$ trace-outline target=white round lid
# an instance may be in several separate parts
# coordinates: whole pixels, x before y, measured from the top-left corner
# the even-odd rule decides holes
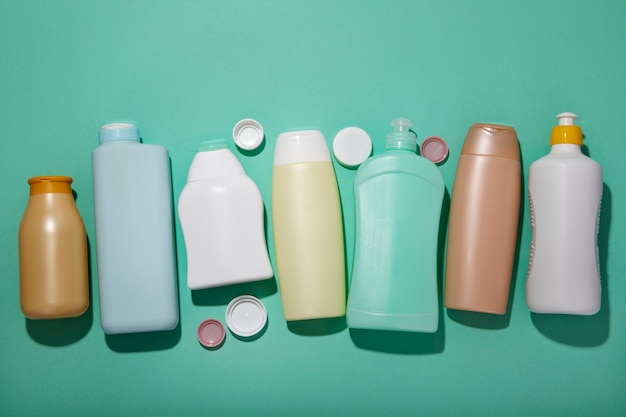
[[[334,156],[341,165],[348,167],[356,167],[366,160],[371,155],[372,149],[372,143],[368,134],[360,128],[356,127],[346,127],[337,133],[334,139],[332,147]]]
[[[245,150],[253,150],[259,147],[263,141],[264,137],[264,132],[262,127],[258,121],[249,118],[240,120],[233,128],[233,139],[238,147]]]
[[[228,305],[226,311],[226,321],[229,328],[234,334],[243,337],[249,337],[254,335],[263,330],[267,321],[267,313],[264,304],[258,299],[251,295],[242,295],[232,300]]]

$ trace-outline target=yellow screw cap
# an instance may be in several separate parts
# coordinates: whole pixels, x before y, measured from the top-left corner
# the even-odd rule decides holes
[[[550,140],[550,145],[561,144],[573,144],[582,146],[583,142],[582,137],[582,132],[580,127],[574,125],[574,121],[577,117],[577,115],[567,112],[557,114],[556,118],[559,120],[559,125],[552,128]]]

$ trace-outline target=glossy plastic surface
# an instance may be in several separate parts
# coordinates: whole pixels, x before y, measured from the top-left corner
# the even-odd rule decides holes
[[[162,146],[122,140],[104,142],[92,152],[97,262],[101,325],[104,331],[109,334],[170,330],[177,326],[178,320],[177,276],[175,263],[173,214],[170,170],[167,150]]]
[[[50,319],[82,316],[89,306],[89,288],[86,232],[80,215],[74,201],[70,186],[72,179],[68,177],[50,176],[30,178],[31,194],[19,230],[20,298],[20,306],[24,315],[31,319]]]
[[[415,154],[409,140],[396,139],[392,144],[407,143],[406,150],[388,150],[365,161],[358,170],[354,183],[356,215],[355,255],[347,308],[348,327],[371,329],[424,332],[436,332],[439,321],[437,282],[437,248],[439,225],[444,188],[443,178],[434,163]]]
[[[601,306],[601,285],[599,273],[597,238],[603,187],[602,168],[597,162],[582,154],[580,145],[557,142],[552,146],[549,154],[530,165],[528,182],[532,238],[529,259],[527,286],[527,304],[530,310],[537,313],[592,315],[598,312]],[[564,128],[578,126],[555,126],[559,135]]]
[[[221,148],[217,146],[205,151],[199,151],[193,159],[188,175],[188,181],[181,193],[178,203],[178,214],[184,236],[187,258],[187,284],[190,289],[200,289],[271,278],[273,273],[268,254],[265,238],[264,217],[264,207],[261,195],[256,185],[246,174],[242,166],[233,153],[225,147]]]
[[[327,146],[321,133],[316,131],[283,133],[279,136],[276,147],[272,183],[272,216],[278,276],[285,320],[300,320],[345,316],[345,260],[342,217],[337,182]]]

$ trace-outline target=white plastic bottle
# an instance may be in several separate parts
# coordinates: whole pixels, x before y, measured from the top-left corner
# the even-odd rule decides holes
[[[278,277],[285,318],[289,321],[338,317],[344,316],[346,311],[346,289],[343,226],[337,181],[326,142],[320,131],[309,130],[282,133],[277,139],[275,151],[272,184],[272,214]]]
[[[571,113],[562,113],[557,116],[560,125],[553,127],[550,141],[551,149],[549,154],[533,163],[530,168],[528,180],[532,237],[529,259],[527,286],[527,304],[530,310],[537,313],[547,313],[593,315],[600,310],[601,286],[599,272],[597,239],[603,182],[601,165],[581,153],[582,135],[580,127],[574,125],[574,120],[577,116]]]
[[[269,260],[265,238],[264,221],[264,208],[261,195],[256,185],[246,174],[241,164],[236,157],[228,148],[225,140],[218,139],[202,143],[190,167],[186,185],[181,193],[178,204],[178,214],[184,236],[187,254],[187,284],[190,289],[200,289],[272,278],[273,271]]]
[[[92,152],[99,293],[101,325],[106,334],[128,333],[170,330],[176,327],[178,319],[177,278],[175,258],[172,191],[168,152],[163,146],[140,143],[138,128],[131,124],[110,124],[102,127],[99,133],[100,146]]]

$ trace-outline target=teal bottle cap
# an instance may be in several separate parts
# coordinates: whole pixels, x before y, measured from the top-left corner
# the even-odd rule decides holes
[[[387,135],[386,142],[386,149],[400,149],[409,150],[414,152],[417,150],[416,137],[415,133],[409,129],[412,127],[412,122],[405,118],[398,118],[393,120],[391,124],[394,130]]]

